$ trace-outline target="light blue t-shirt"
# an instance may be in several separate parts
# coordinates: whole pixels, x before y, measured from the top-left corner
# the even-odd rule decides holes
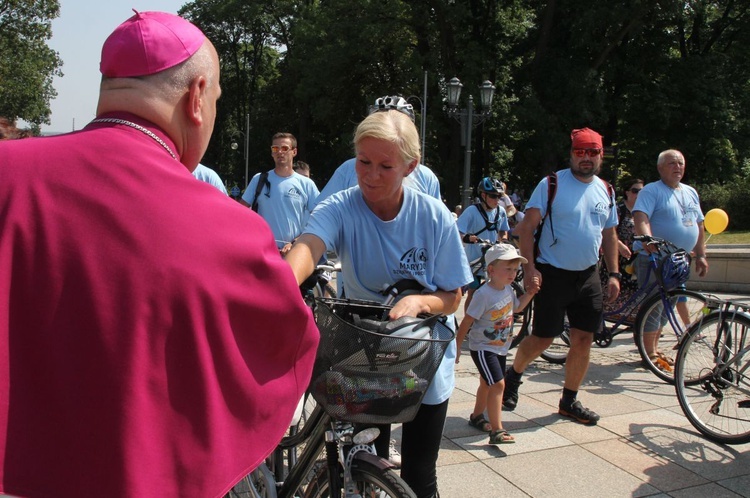
[[[215,187],[225,195],[228,195],[227,191],[224,185],[219,176],[213,169],[209,168],[204,165],[199,163],[196,168],[192,173],[197,179],[210,184]]]
[[[343,163],[338,167],[329,181],[321,192],[316,202],[319,203],[331,195],[342,190],[358,185],[356,173],[356,158],[351,158]],[[420,164],[409,176],[404,179],[403,185],[411,187],[419,191],[427,194],[441,201],[440,187],[439,180],[432,170],[425,166]]]
[[[463,210],[457,221],[457,225],[458,229],[461,234],[474,234],[484,228],[487,224],[479,209],[484,209],[479,205],[475,204]],[[498,240],[498,231],[509,231],[510,229],[505,209],[499,206],[490,212],[484,211],[491,225],[499,214],[497,225],[494,230],[485,230],[476,236],[494,243]],[[468,261],[471,263],[482,256],[481,246],[477,244],[464,244],[465,249]]]
[[[342,276],[347,298],[360,299],[382,302],[384,297],[378,291],[402,279],[417,280],[427,291],[459,289],[473,280],[452,215],[440,201],[412,189],[404,189],[404,200],[400,212],[392,221],[382,221],[366,205],[360,189],[356,186],[334,194],[318,205],[311,216],[303,232],[317,235],[325,244],[327,249],[337,252],[342,268]],[[423,402],[427,404],[439,404],[449,398],[454,386],[455,341],[452,341]],[[453,328],[452,315],[446,323]]]
[[[614,227],[618,224],[617,209],[605,183],[595,176],[589,184],[578,180],[569,169],[557,171],[557,190],[552,206],[550,217],[545,218],[540,239],[538,262],[546,263],[561,269],[576,271],[587,269],[597,263],[602,239],[602,230]],[[537,208],[543,217],[546,212],[548,197],[548,179],[546,176],[537,186],[524,209]],[[554,227],[554,239],[551,233]]]
[[[641,211],[648,217],[652,236],[668,240],[683,250],[692,251],[697,243],[699,235],[699,229],[698,224],[704,220],[698,195],[695,189],[687,185],[680,183],[678,189],[673,189],[661,181],[647,184],[639,194],[632,212]],[[637,240],[634,244],[634,250],[639,250],[643,247]]]
[[[300,235],[315,204],[315,200],[319,194],[317,187],[312,180],[295,172],[290,177],[281,177],[272,170],[268,175],[270,186],[263,186],[258,198],[258,214],[265,219],[274,234],[279,249]],[[259,172],[251,180],[242,197],[245,202],[252,205],[260,176]]]
[[[513,336],[513,309],[519,305],[518,299],[510,284],[499,290],[495,289],[488,285],[482,285],[475,293],[466,311],[467,315],[475,319],[468,334],[470,351],[489,351],[503,356],[507,355]]]

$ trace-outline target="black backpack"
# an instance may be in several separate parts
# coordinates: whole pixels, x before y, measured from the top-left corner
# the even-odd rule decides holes
[[[554,229],[552,216],[552,205],[556,195],[557,189],[557,176],[556,171],[547,176],[548,184],[548,188],[547,207],[541,221],[534,234],[534,259],[538,258],[539,254],[539,242],[544,224],[546,219],[549,218],[550,228],[553,241],[551,246],[557,243],[554,233]],[[600,178],[600,179],[606,186],[610,202],[609,209],[611,210],[615,203],[615,197],[616,195],[614,189],[610,183]]]

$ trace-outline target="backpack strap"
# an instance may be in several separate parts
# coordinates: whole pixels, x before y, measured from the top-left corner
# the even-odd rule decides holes
[[[268,193],[270,198],[270,182],[268,179],[269,171],[264,171],[260,176],[257,184],[255,193],[251,207],[253,211],[258,212],[258,199],[261,193],[264,186],[268,186]]]
[[[498,231],[498,225],[500,215],[499,212],[499,205],[496,209],[495,218],[494,222],[491,223],[488,216],[486,212],[479,203],[472,204],[475,206],[480,213],[482,217],[485,222],[485,226],[480,230],[470,235],[476,236],[485,231],[490,231],[494,229],[494,231]]]
[[[552,218],[552,205],[556,196],[557,188],[557,180],[558,180],[556,172],[553,172],[547,176],[547,206],[539,226],[537,228],[534,235],[534,255],[535,261],[539,254],[539,242],[544,224],[546,219],[549,218],[549,222],[554,245],[556,241],[554,234],[554,230]]]

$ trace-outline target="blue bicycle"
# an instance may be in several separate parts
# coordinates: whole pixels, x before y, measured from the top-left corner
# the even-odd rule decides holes
[[[715,299],[698,292],[686,290],[683,286],[690,276],[690,258],[688,254],[664,239],[648,236],[637,236],[633,239],[657,247],[657,251],[649,255],[649,266],[647,278],[651,283],[635,292],[620,308],[604,313],[602,327],[594,335],[594,340],[599,347],[609,347],[615,336],[632,330],[634,339],[644,366],[665,382],[674,384],[674,360],[681,341],[689,327],[698,321],[715,306]],[[570,345],[566,328],[557,344]],[[635,322],[630,318],[637,309]]]

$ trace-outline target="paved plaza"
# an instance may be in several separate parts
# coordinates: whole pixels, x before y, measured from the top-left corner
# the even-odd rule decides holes
[[[524,377],[518,406],[514,412],[503,412],[504,427],[517,439],[515,444],[495,446],[488,445],[488,436],[468,425],[479,377],[468,351],[464,350],[457,371],[456,389],[451,399],[442,448],[438,464],[438,478],[442,498],[531,497],[559,497],[563,498],[668,496],[681,498],[729,497],[750,496],[750,445],[722,446],[702,438],[682,414],[673,387],[662,382],[640,364],[640,357],[629,332],[616,337],[608,349],[593,345],[590,370],[578,398],[602,417],[597,426],[585,426],[559,416],[557,408],[563,381],[563,367],[538,360],[531,364]]]

